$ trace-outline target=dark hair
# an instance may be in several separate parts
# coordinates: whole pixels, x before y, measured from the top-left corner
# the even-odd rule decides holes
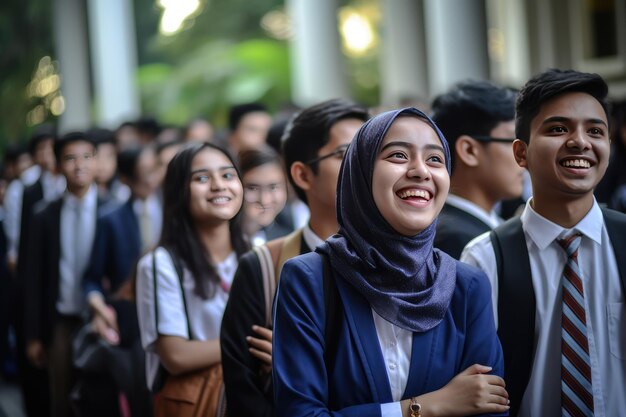
[[[281,139],[286,129],[290,119],[289,117],[275,119],[267,133],[266,138],[266,143],[278,153],[280,154],[281,150]]]
[[[453,171],[455,164],[455,144],[458,138],[463,135],[482,135],[486,136],[500,123],[515,120],[515,91],[509,88],[500,87],[488,81],[466,81],[457,84],[449,91],[435,98],[432,105],[433,113],[432,118],[448,141],[450,149]]]
[[[606,99],[608,92],[608,87],[605,81],[597,74],[586,73],[570,70],[549,69],[531,78],[520,91],[518,97],[516,105],[516,137],[527,143],[530,141],[530,128],[532,120],[539,112],[542,105],[547,101],[555,97],[566,93],[575,92],[587,93],[593,97],[600,103],[608,119],[608,110]]]
[[[90,137],[95,146],[98,147],[103,144],[107,144],[116,145],[115,133],[109,129],[99,128],[92,128],[85,132],[88,137]]]
[[[65,147],[73,143],[82,141],[91,144],[94,148],[94,154],[96,150],[93,142],[90,137],[83,132],[75,131],[77,132],[70,132],[55,140],[54,145],[54,151],[57,163],[61,163],[61,156],[63,151]]]
[[[136,170],[137,162],[142,154],[146,149],[146,147],[138,146],[132,146],[121,151],[117,156],[117,163],[118,175],[126,177],[132,180],[136,180]]]
[[[229,111],[228,120],[228,125],[230,130],[232,131],[236,130],[238,126],[241,121],[247,114],[255,112],[268,112],[267,108],[263,105],[259,103],[246,103],[232,106]]]
[[[626,126],[626,99],[612,103],[611,109],[612,123],[611,121],[613,127],[612,138],[616,151],[616,156],[618,155],[622,158],[626,158],[626,137],[622,137],[622,127]]]
[[[134,126],[137,131],[140,135],[147,135],[153,139],[157,137],[162,130],[162,127],[156,119],[152,117],[143,117],[138,119],[134,122]]]
[[[25,144],[17,142],[19,143],[12,144],[6,147],[3,160],[5,163],[13,163],[17,161],[19,157],[25,154],[29,154],[30,153],[28,148]]]
[[[275,164],[282,168],[283,166],[281,157],[274,149],[266,145],[262,145],[260,148],[245,150],[239,153],[238,157],[239,161],[239,167],[243,177],[246,173],[255,168],[268,164]]]
[[[46,124],[38,127],[31,136],[28,145],[28,149],[31,155],[34,155],[39,144],[47,140],[54,140],[56,137],[56,132],[55,128],[51,125]]]
[[[185,144],[186,143],[180,140],[173,140],[175,141],[170,141],[166,142],[158,143],[155,148],[156,154],[159,155],[165,150],[171,147],[176,146],[181,146]]]
[[[344,119],[353,118],[365,121],[369,118],[369,113],[365,108],[351,101],[340,99],[326,101],[305,109],[295,115],[286,127],[282,140],[282,152],[288,178],[298,196],[303,202],[307,203],[306,195],[293,181],[290,170],[292,164],[299,161],[304,163],[317,157],[318,151],[328,143],[331,129],[334,124]],[[311,164],[311,168],[316,175],[318,164]]]
[[[172,254],[175,263],[180,261],[191,273],[195,282],[195,293],[205,299],[213,297],[220,279],[211,261],[211,256],[201,242],[190,214],[189,202],[190,196],[191,167],[193,159],[197,154],[206,149],[214,149],[222,153],[236,166],[233,159],[224,149],[209,143],[193,143],[185,146],[172,160],[168,166],[163,186],[163,225],[159,245],[167,249]],[[230,235],[231,243],[238,257],[245,253],[249,248],[242,231],[240,210],[234,218],[230,220]]]

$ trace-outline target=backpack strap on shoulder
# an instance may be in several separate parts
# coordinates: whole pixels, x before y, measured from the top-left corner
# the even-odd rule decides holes
[[[534,356],[535,324],[535,313],[536,305],[527,246],[520,218],[513,218],[493,230],[490,235],[497,264],[498,278],[498,333],[503,349],[506,381],[511,401],[511,415],[516,415],[529,380]]]

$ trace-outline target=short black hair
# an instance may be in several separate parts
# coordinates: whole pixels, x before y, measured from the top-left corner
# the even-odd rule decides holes
[[[28,147],[23,143],[19,142],[7,146],[5,150],[4,156],[3,160],[5,164],[9,163],[13,163],[17,161],[19,157],[25,154],[30,154]]]
[[[328,143],[331,129],[334,124],[344,119],[355,118],[364,121],[368,120],[370,116],[366,108],[354,102],[343,99],[334,99],[326,101],[305,109],[293,116],[285,130],[282,140],[282,152],[288,178],[298,196],[303,202],[307,203],[306,195],[293,181],[290,170],[292,164],[299,161],[305,163],[317,157],[318,151]],[[317,164],[312,164],[311,169],[317,174]]]
[[[542,105],[556,96],[572,92],[580,92],[588,94],[595,98],[602,106],[608,119],[608,106],[606,100],[608,92],[608,86],[600,75],[592,73],[586,73],[570,70],[549,69],[531,78],[520,91],[518,97],[516,105],[516,137],[529,144],[530,139],[530,128],[532,120],[539,112]]]
[[[267,145],[263,145],[255,149],[248,149],[239,153],[238,157],[239,163],[239,167],[242,177],[249,171],[261,166],[269,164],[274,164],[282,168],[283,166],[281,157],[273,148]]]
[[[245,103],[232,106],[229,111],[228,120],[228,125],[230,130],[232,131],[236,130],[238,126],[241,121],[247,114],[255,112],[268,112],[267,108],[263,104],[257,103]]]
[[[30,138],[28,146],[29,151],[31,155],[34,155],[38,146],[43,142],[47,140],[54,140],[56,137],[56,129],[51,125],[46,124],[38,127],[33,133]]]
[[[487,136],[499,123],[513,121],[515,117],[515,106],[516,92],[510,88],[498,86],[488,81],[465,81],[455,85],[451,90],[435,98],[432,105],[433,113],[432,118],[449,143],[453,171],[455,166],[455,144],[458,138],[463,135],[480,135]]]
[[[61,157],[62,153],[66,146],[79,141],[86,142],[90,144],[94,147],[94,154],[96,150],[95,145],[90,137],[86,133],[79,131],[74,131],[66,134],[55,140],[54,145],[54,151],[57,163],[61,163]]]
[[[98,147],[103,144],[107,144],[116,145],[116,140],[114,132],[108,129],[100,128],[92,128],[85,132],[86,134],[91,140],[96,147]]]
[[[140,146],[133,146],[120,151],[117,157],[117,166],[118,174],[132,180],[136,180],[136,170],[137,162],[142,154],[146,149],[146,147]]]

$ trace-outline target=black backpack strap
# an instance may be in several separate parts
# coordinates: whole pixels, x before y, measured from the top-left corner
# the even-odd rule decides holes
[[[178,281],[180,288],[183,305],[187,326],[188,335],[189,341],[193,339],[190,323],[185,293],[183,285],[183,280],[184,274],[183,269],[179,261],[169,249],[163,247],[169,254],[178,277]],[[157,334],[158,332],[158,318],[157,295],[157,283],[156,260],[156,249],[152,254],[154,292],[155,316],[157,327]]]
[[[498,278],[498,333],[503,349],[505,378],[511,402],[511,415],[516,415],[529,380],[534,356],[535,324],[535,316],[536,304],[530,268],[530,262],[525,237],[520,218],[514,218],[499,226],[490,233],[491,240],[497,264]]]
[[[619,274],[621,278],[623,294],[626,296],[626,256],[622,256],[626,253],[626,216],[622,213],[609,209],[603,208],[602,211],[605,224],[614,252]]]

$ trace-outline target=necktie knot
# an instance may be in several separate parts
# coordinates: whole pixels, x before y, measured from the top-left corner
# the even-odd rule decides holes
[[[557,243],[565,250],[569,258],[577,258],[578,250],[581,242],[582,234],[578,232],[561,239],[556,239]]]

